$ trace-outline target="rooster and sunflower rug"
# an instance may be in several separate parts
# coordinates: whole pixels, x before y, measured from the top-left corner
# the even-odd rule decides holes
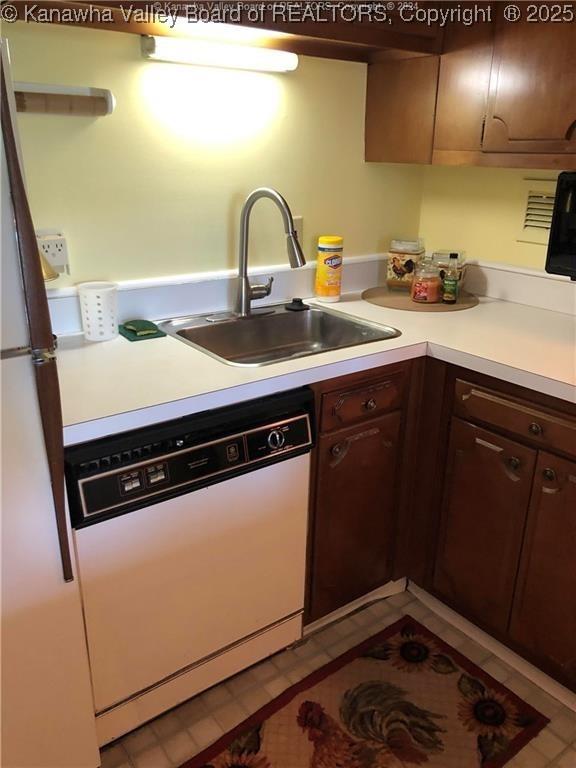
[[[548,719],[408,615],[337,658],[287,690],[213,745],[184,764],[181,768],[411,768],[418,765],[427,768],[502,768],[548,724]]]

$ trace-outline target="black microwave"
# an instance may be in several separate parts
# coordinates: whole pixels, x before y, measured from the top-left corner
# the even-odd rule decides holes
[[[558,178],[557,187],[545,268],[547,273],[569,276],[572,280],[576,280],[576,172],[561,172]]]

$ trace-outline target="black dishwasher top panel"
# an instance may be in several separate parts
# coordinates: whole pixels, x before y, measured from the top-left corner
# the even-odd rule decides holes
[[[72,522],[75,527],[81,527],[173,497],[309,450],[312,444],[312,391],[303,389],[230,407],[210,411],[66,449],[66,477]]]

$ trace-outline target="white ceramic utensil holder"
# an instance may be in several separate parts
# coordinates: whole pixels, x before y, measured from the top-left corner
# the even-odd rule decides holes
[[[87,282],[78,285],[78,291],[81,311],[82,325],[86,341],[106,341],[115,338],[118,334],[117,305],[117,284],[109,282]]]

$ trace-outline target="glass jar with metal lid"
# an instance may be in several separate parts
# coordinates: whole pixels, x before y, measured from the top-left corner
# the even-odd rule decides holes
[[[429,258],[416,265],[415,272],[411,288],[411,297],[413,301],[421,303],[437,303],[442,301],[442,282],[439,268]]]

